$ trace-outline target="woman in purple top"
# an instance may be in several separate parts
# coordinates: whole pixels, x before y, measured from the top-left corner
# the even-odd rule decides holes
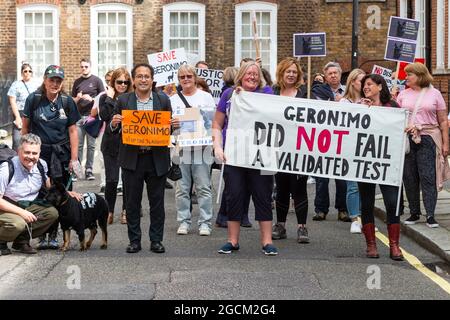
[[[245,202],[249,192],[255,205],[255,220],[259,221],[261,233],[261,240],[263,251],[266,255],[277,255],[278,251],[272,244],[272,215],[271,200],[273,185],[273,176],[269,175],[262,175],[259,170],[226,165],[225,164],[224,177],[227,193],[225,199],[227,205],[228,225],[228,241],[218,252],[224,254],[228,254],[239,249],[239,238],[241,217],[246,213]],[[272,88],[266,86],[261,70],[256,62],[250,61],[242,65],[235,79],[235,88],[226,89],[218,105],[213,124],[213,139],[215,155],[219,161],[227,162],[223,147],[225,142],[225,137],[231,103],[227,98],[233,90],[238,94],[241,90],[269,94],[273,94]],[[222,138],[222,129],[224,135]]]

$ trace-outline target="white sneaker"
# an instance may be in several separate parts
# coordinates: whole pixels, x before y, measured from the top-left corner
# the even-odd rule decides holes
[[[308,184],[315,184],[315,179],[314,178],[310,176],[309,178],[308,176],[307,183]]]
[[[211,234],[211,230],[208,228],[200,228],[199,231],[199,235],[202,236],[210,236]]]
[[[181,224],[183,225],[180,225],[177,231],[177,234],[180,235],[187,235],[189,231],[189,229],[185,224]]]
[[[362,226],[360,222],[358,221],[353,221],[351,225],[350,232],[353,234],[361,234],[362,230]]]

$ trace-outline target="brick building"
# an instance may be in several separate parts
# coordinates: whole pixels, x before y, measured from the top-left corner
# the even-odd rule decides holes
[[[403,17],[415,19],[420,21],[418,44],[416,53],[416,57],[420,57],[425,58],[426,64],[433,76],[434,80],[434,86],[441,91],[449,107],[450,101],[450,35],[448,31],[450,23],[450,13],[449,0],[397,0],[398,11],[398,15]]]
[[[293,53],[293,33],[308,32],[327,32],[327,58],[313,58],[313,72],[318,72],[326,61],[333,60],[340,61],[345,72],[350,69],[351,55],[352,0],[197,0],[187,1],[165,0],[1,0],[0,5],[0,15],[2,22],[0,36],[0,52],[1,110],[7,109],[5,88],[10,81],[16,79],[22,61],[31,62],[37,76],[41,75],[47,65],[53,63],[62,65],[67,73],[66,89],[70,89],[72,83],[79,74],[79,61],[81,57],[91,57],[94,73],[102,77],[106,70],[121,65],[131,68],[133,64],[147,61],[147,54],[178,47],[186,47],[191,61],[206,60],[217,70],[232,65],[237,65],[242,57],[255,55],[251,26],[251,13],[255,11],[259,27],[263,64],[274,75],[277,62]],[[389,17],[401,13],[406,15],[405,10],[413,1],[389,0],[366,1],[360,0],[359,17],[359,65],[368,72],[374,63],[393,68],[393,63],[383,60]],[[433,0],[432,3],[444,3],[448,7],[448,0]],[[5,123],[8,115],[2,114],[0,122]],[[443,18],[448,21],[448,9]],[[448,59],[448,53],[446,48],[444,60]],[[302,63],[306,64],[306,59],[302,59]],[[446,30],[444,37],[448,37]]]

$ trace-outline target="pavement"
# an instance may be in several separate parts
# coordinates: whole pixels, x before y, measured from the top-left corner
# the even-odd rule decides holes
[[[421,220],[417,223],[413,225],[406,225],[401,222],[401,229],[402,233],[412,239],[421,246],[450,263],[450,186],[448,181],[443,190],[438,193],[438,199],[435,214],[435,220],[440,224],[439,228],[429,228],[426,224],[425,216],[421,215]],[[376,197],[375,208],[375,215],[379,218],[385,220],[386,216],[382,195],[378,194]],[[410,216],[409,213],[408,203],[405,199],[405,211],[401,218],[402,222]],[[424,214],[424,207],[421,199],[421,204],[422,214]]]

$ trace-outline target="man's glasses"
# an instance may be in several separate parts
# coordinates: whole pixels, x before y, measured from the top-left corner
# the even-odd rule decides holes
[[[127,85],[127,87],[130,83],[131,82],[127,80],[123,81],[121,80],[117,80],[116,79],[115,84],[120,85]]]
[[[79,66],[84,69],[90,68],[89,67],[89,66]]]
[[[33,73],[33,71],[31,70],[24,70],[23,73]]]
[[[192,79],[193,77],[194,76],[190,74],[188,75],[183,75],[178,77],[182,80],[187,79]]]
[[[149,75],[136,75],[135,79],[136,78],[141,80],[143,79],[147,80],[151,79],[151,76]]]

